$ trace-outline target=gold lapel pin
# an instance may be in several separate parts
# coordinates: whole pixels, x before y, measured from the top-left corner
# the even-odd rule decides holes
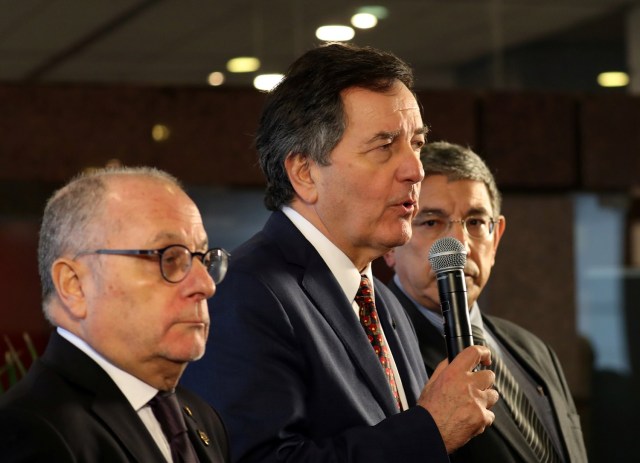
[[[205,446],[209,446],[210,444],[210,440],[206,433],[204,431],[198,430],[198,434],[201,440],[204,444]]]
[[[188,406],[184,406],[183,408],[186,414],[190,417],[194,416],[193,415],[192,411],[191,410]]]

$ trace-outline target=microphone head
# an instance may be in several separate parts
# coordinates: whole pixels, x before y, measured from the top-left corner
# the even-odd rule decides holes
[[[429,252],[428,258],[432,268],[436,274],[449,270],[456,269],[463,269],[466,263],[466,252],[463,244],[458,240],[452,237],[443,237],[434,242]]]

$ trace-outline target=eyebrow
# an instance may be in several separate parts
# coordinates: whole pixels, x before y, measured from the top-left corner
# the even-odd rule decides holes
[[[376,133],[371,139],[366,142],[369,144],[375,142],[379,140],[394,139],[398,137],[401,133],[401,129],[396,131],[384,131]],[[428,132],[428,128],[426,125],[416,129],[413,133],[413,136],[418,135],[426,135]]]
[[[432,208],[430,209],[420,209],[416,216],[416,219],[421,218],[425,216],[430,216],[445,217],[450,216],[443,209],[437,208]],[[474,207],[465,212],[465,217],[480,214],[485,214],[491,216],[488,210],[484,207]]]

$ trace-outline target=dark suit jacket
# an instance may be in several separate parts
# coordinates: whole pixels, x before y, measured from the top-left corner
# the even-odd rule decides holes
[[[18,462],[110,462],[164,462],[164,457],[142,421],[125,397],[104,370],[89,357],[54,331],[43,356],[34,363],[25,377],[0,398],[0,459],[3,463]],[[180,404],[190,408],[192,416],[185,415],[190,436],[201,462],[228,462],[228,450],[225,430],[218,416],[206,402],[179,386],[176,391]],[[200,431],[205,433],[211,441],[207,447],[200,437]]]
[[[552,349],[533,334],[510,322],[496,317],[482,315],[483,321],[526,371],[542,385],[549,396],[555,414],[554,419],[558,427],[568,461],[574,463],[587,463],[587,457],[579,418],[559,361]],[[496,418],[492,426],[487,428],[483,434],[474,438],[451,456],[452,462],[498,462],[502,463],[517,462],[539,463],[537,459],[516,427],[504,403],[499,400],[493,408]],[[418,309],[415,305],[398,287],[392,280],[388,285],[400,301],[413,322],[419,340],[421,353],[428,372],[432,372],[440,361],[447,357],[445,341],[442,335]]]
[[[378,360],[347,298],[319,254],[282,212],[274,212],[260,233],[233,252],[228,274],[210,303],[212,326],[205,357],[189,366],[183,378],[184,383],[209,400],[219,410],[228,429],[234,462],[265,462],[449,462],[445,448],[433,419],[425,409],[415,404],[427,378],[413,329],[401,306],[382,283],[375,281],[375,299],[381,322],[400,374],[410,407],[406,412],[395,413],[394,399]]]

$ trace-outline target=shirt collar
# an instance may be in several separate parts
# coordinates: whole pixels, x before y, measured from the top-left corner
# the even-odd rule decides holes
[[[158,390],[127,372],[119,368],[111,363],[94,349],[85,341],[74,334],[58,326],[57,331],[60,335],[79,349],[92,359],[108,374],[127,399],[136,412],[155,396]]]
[[[431,310],[423,306],[413,299],[405,290],[397,274],[394,274],[393,281],[398,287],[425,317],[440,333],[444,335],[444,320],[441,312]],[[475,302],[469,313],[470,324],[480,327],[484,333],[484,326],[478,304]]]
[[[283,206],[282,211],[316,250],[329,268],[341,287],[345,295],[349,301],[353,301],[360,285],[361,278],[360,273],[348,256],[333,243],[319,230],[309,221],[295,210],[288,206]],[[368,277],[373,289],[373,281],[371,265],[370,263],[363,273]]]

